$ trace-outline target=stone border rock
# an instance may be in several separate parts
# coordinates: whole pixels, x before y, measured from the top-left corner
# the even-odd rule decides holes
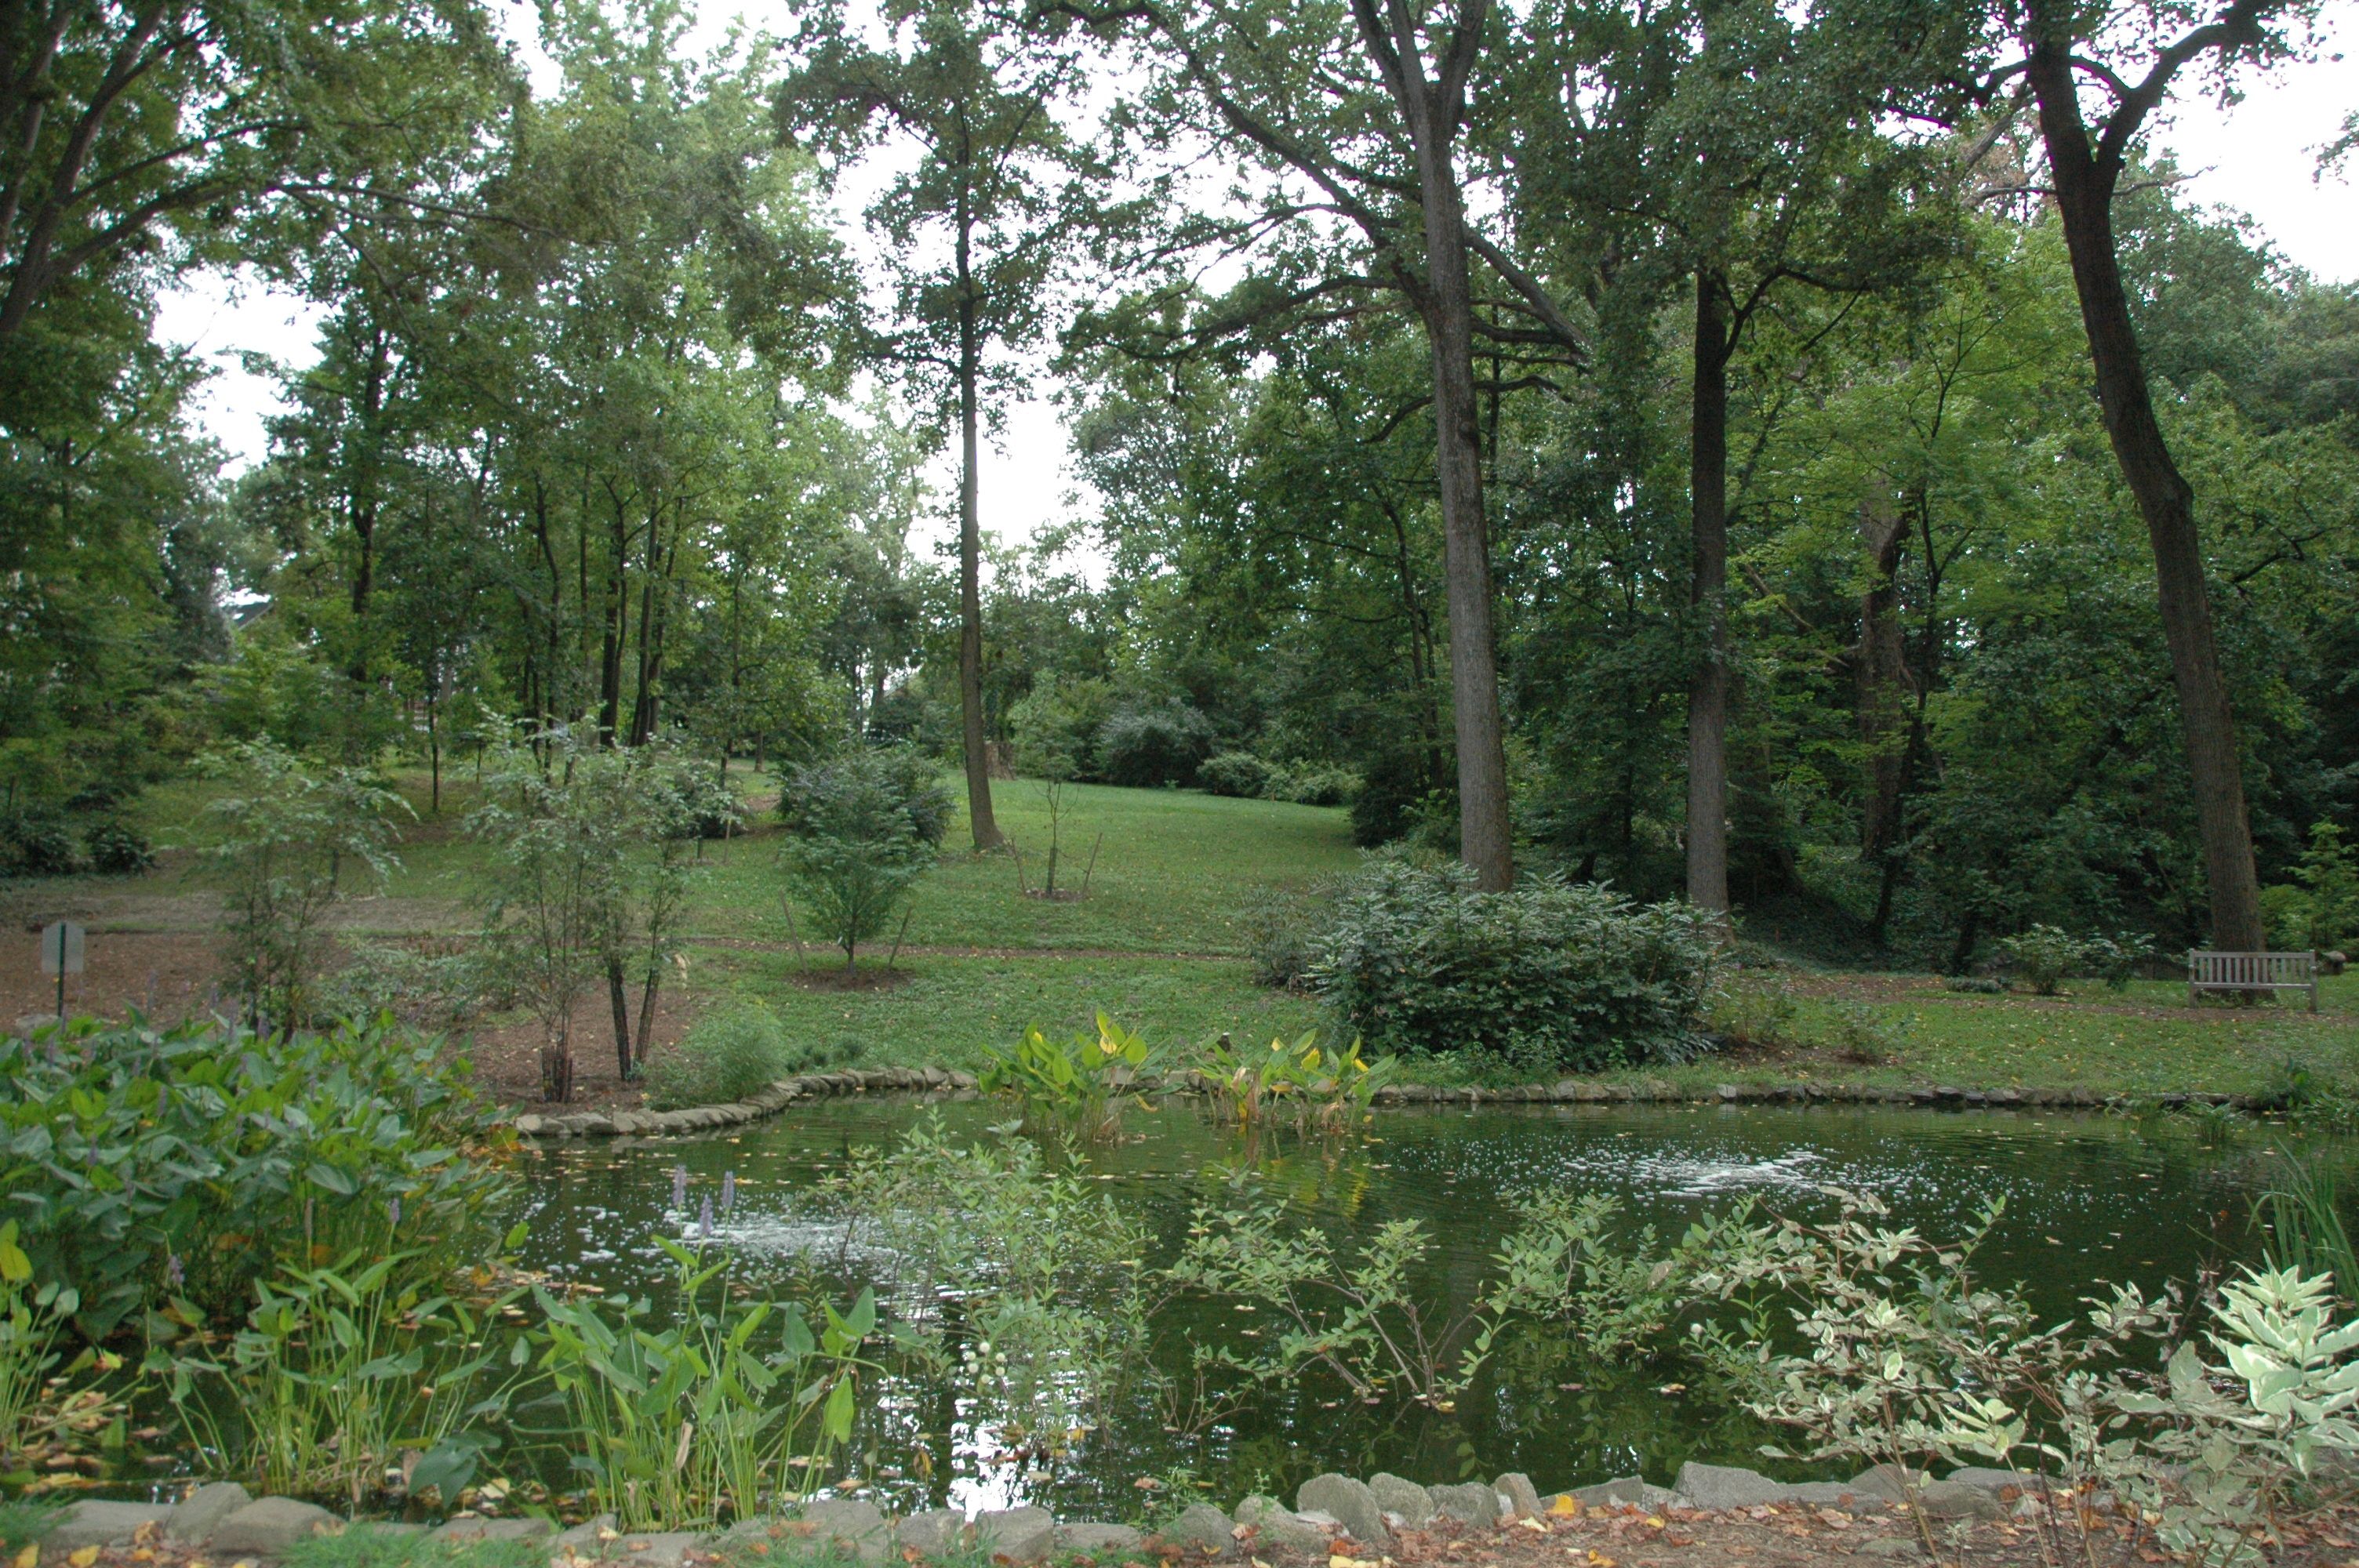
[[[1232,1514],[1208,1502],[1193,1502],[1151,1538],[1127,1525],[1058,1520],[1038,1506],[979,1512],[935,1509],[893,1519],[867,1498],[821,1499],[794,1516],[747,1519],[717,1535],[692,1531],[621,1532],[606,1516],[560,1532],[546,1518],[457,1516],[438,1527],[370,1522],[366,1529],[452,1540],[549,1540],[553,1568],[603,1563],[632,1568],[681,1568],[690,1554],[792,1541],[837,1551],[871,1568],[891,1562],[939,1559],[987,1546],[994,1560],[1033,1564],[1064,1553],[1126,1553],[1158,1545],[1181,1547],[1188,1558],[1251,1556],[1270,1552],[1313,1557],[1352,1547],[1388,1552],[1397,1532],[1445,1519],[1473,1528],[1494,1528],[1522,1519],[1667,1507],[1709,1512],[1795,1506],[1876,1514],[1907,1506],[1935,1520],[1997,1519],[2038,1502],[2038,1478],[1984,1468],[1960,1469],[1939,1480],[1881,1465],[1846,1482],[1781,1483],[1747,1469],[1689,1462],[1669,1489],[1629,1476],[1545,1496],[1520,1472],[1493,1481],[1427,1487],[1386,1474],[1363,1481],[1330,1472],[1303,1482],[1290,1509],[1268,1496],[1247,1497]],[[216,1482],[196,1487],[174,1505],[83,1500],[69,1507],[39,1543],[41,1568],[60,1568],[76,1551],[171,1541],[225,1558],[274,1560],[300,1539],[344,1530],[348,1521],[313,1504],[282,1497],[252,1498],[241,1485]]]
[[[1680,1087],[1659,1078],[1606,1082],[1568,1077],[1555,1082],[1502,1088],[1414,1084],[1389,1084],[1376,1090],[1374,1102],[1386,1106],[1498,1104],[1847,1104],[1943,1108],[2058,1108],[2123,1111],[2152,1107],[2173,1109],[2193,1105],[2229,1107],[2255,1113],[2284,1109],[2282,1097],[2170,1092],[2154,1097],[2103,1096],[2085,1089],[1907,1087],[1848,1084],[1720,1084],[1707,1093]],[[745,1101],[667,1111],[623,1110],[563,1113],[520,1112],[506,1119],[519,1136],[546,1139],[682,1134],[738,1125],[773,1116],[798,1102],[881,1090],[969,1098],[977,1091],[973,1074],[939,1067],[847,1069],[781,1079]],[[1141,1081],[1143,1091],[1164,1095],[1196,1095],[1204,1091],[1183,1075]]]

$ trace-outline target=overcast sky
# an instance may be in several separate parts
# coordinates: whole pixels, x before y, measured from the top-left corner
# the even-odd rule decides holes
[[[2341,45],[2359,42],[2359,23],[2348,5],[2333,7],[2327,49],[2319,59],[2250,82],[2245,101],[2223,113],[2210,102],[2183,102],[2150,135],[2150,144],[2169,148],[2190,177],[2182,193],[2195,204],[2245,212],[2284,257],[2324,281],[2359,280],[2359,193],[2349,176],[2316,179],[2316,149],[2333,138],[2346,115],[2359,106],[2359,48],[2345,59]],[[204,354],[218,369],[197,400],[198,420],[227,453],[229,471],[240,471],[266,455],[264,420],[281,407],[275,381],[245,372],[238,356],[255,351],[295,365],[310,362],[317,313],[299,299],[210,274],[192,280],[163,303],[160,335]],[[1090,510],[1069,469],[1064,429],[1045,395],[1007,410],[1001,441],[986,448],[979,482],[984,531],[1010,540],[1031,538],[1046,525]],[[935,489],[955,495],[955,471],[946,459]],[[511,19],[528,18],[531,13],[510,0]]]

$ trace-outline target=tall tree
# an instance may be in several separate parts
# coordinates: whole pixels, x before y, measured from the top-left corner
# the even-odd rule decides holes
[[[2147,524],[2202,840],[2214,943],[2228,949],[2256,950],[2267,945],[2236,729],[2213,622],[2193,489],[2175,461],[2157,413],[2123,276],[2113,208],[2138,137],[2181,73],[2206,64],[2223,73],[2235,65],[2282,58],[2294,49],[2293,31],[2317,15],[2318,4],[2284,0],[2146,0],[2123,15],[2059,0],[2006,0],[1997,14],[2022,56],[1991,73],[1993,89],[2020,75],[2035,101],[2049,184],[2070,255],[2100,406],[2116,462]]]
[[[795,47],[803,65],[777,90],[777,116],[780,132],[821,152],[830,173],[880,143],[897,142],[916,152],[915,164],[891,180],[865,210],[866,222],[883,238],[898,323],[872,347],[956,421],[960,451],[959,687],[970,830],[976,849],[995,849],[1003,839],[993,812],[984,695],[979,460],[986,398],[1021,384],[1006,353],[1037,341],[1044,328],[1055,259],[1085,198],[1088,162],[1060,121],[1084,85],[1080,50],[1028,30],[1010,13],[976,0],[892,0],[883,10],[892,38],[886,49],[869,48],[837,0],[829,0],[808,12]]]

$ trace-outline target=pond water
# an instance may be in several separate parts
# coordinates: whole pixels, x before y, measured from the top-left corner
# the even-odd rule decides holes
[[[1437,1299],[1472,1300],[1506,1229],[1509,1195],[1542,1184],[1614,1195],[1631,1217],[1669,1233],[1744,1196],[1798,1218],[1832,1214],[1831,1185],[1875,1194],[1902,1223],[1944,1241],[1962,1233],[1991,1198],[2006,1207],[1979,1267],[1984,1279],[2023,1281],[2045,1311],[2063,1316],[2097,1280],[2186,1281],[2256,1252],[2250,1206],[2273,1158],[2267,1139],[2206,1149],[2183,1123],[2054,1113],[1618,1105],[1402,1108],[1379,1114],[1368,1136],[1335,1145],[1285,1140],[1251,1146],[1187,1106],[1133,1113],[1124,1140],[1092,1152],[1089,1171],[1155,1238],[1147,1264],[1168,1261],[1184,1236],[1193,1204],[1250,1183],[1348,1246],[1391,1219],[1420,1220],[1435,1241],[1423,1281]],[[1584,1361],[1574,1345],[1525,1341],[1509,1347],[1449,1411],[1396,1400],[1365,1408],[1315,1381],[1277,1391],[1205,1432],[1178,1434],[1136,1379],[1095,1394],[1076,1431],[1046,1446],[1010,1437],[1007,1412],[956,1378],[889,1377],[872,1386],[849,1470],[906,1505],[1043,1503],[1078,1517],[1124,1518],[1138,1511],[1137,1478],[1185,1469],[1225,1502],[1256,1489],[1285,1493],[1319,1470],[1391,1471],[1430,1482],[1522,1469],[1548,1488],[1637,1472],[1666,1481],[1684,1459],[1756,1465],[1768,1433],[1742,1413],[1677,1389],[1666,1367]],[[525,1157],[532,1230],[520,1262],[589,1287],[662,1295],[674,1272],[657,1238],[684,1236],[703,1199],[734,1175],[736,1203],[715,1225],[734,1278],[754,1289],[800,1282],[853,1291],[882,1271],[821,1190],[859,1147],[896,1142],[919,1118],[938,1118],[951,1137],[984,1139],[1006,1111],[989,1104],[849,1099],[797,1108],[785,1118],[701,1139],[549,1145]],[[1148,1355],[1180,1366],[1178,1336],[1161,1336]],[[676,1166],[688,1171],[688,1201],[673,1206]]]

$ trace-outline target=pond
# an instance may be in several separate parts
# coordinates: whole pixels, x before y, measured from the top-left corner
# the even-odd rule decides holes
[[[1122,1140],[1092,1152],[1087,1172],[1152,1238],[1148,1266],[1170,1260],[1199,1201],[1253,1189],[1349,1248],[1390,1220],[1419,1220],[1433,1238],[1420,1281],[1437,1301],[1469,1302],[1491,1268],[1516,1191],[1544,1184],[1609,1195],[1667,1236],[1745,1197],[1797,1218],[1832,1215],[1831,1186],[1873,1194],[1903,1223],[1943,1241],[1961,1235],[1993,1198],[2006,1206],[1979,1266],[1985,1280],[2024,1282],[2044,1312],[2064,1316],[2096,1280],[2187,1281],[2256,1252],[2249,1214],[2273,1154],[2265,1137],[2209,1149],[2186,1122],[2062,1113],[1815,1108],[1605,1105],[1406,1108],[1380,1113],[1366,1137],[1335,1143],[1286,1140],[1251,1145],[1186,1105],[1134,1112]],[[1585,1361],[1572,1343],[1524,1340],[1506,1347],[1449,1411],[1397,1399],[1364,1407],[1316,1380],[1274,1390],[1206,1429],[1180,1433],[1137,1379],[1075,1395],[1073,1427],[1044,1444],[970,1379],[896,1374],[872,1383],[849,1470],[905,1506],[1044,1504],[1075,1517],[1121,1518],[1138,1512],[1138,1479],[1183,1473],[1228,1503],[1254,1489],[1287,1494],[1310,1474],[1388,1470],[1430,1482],[1522,1469],[1548,1488],[1637,1472],[1665,1481],[1685,1459],[1760,1465],[1769,1432],[1723,1401],[1688,1396],[1664,1367]],[[531,1228],[521,1263],[588,1287],[662,1296],[675,1271],[657,1240],[688,1235],[703,1200],[734,1177],[734,1206],[713,1221],[735,1281],[754,1290],[814,1283],[844,1293],[890,1271],[821,1190],[860,1148],[893,1143],[926,1118],[955,1140],[989,1140],[1006,1111],[990,1104],[850,1099],[797,1108],[782,1119],[698,1140],[549,1145],[526,1156]],[[1147,1352],[1175,1374],[1186,1364],[1180,1337],[1164,1333]],[[675,1167],[687,1171],[687,1202],[674,1207]]]

